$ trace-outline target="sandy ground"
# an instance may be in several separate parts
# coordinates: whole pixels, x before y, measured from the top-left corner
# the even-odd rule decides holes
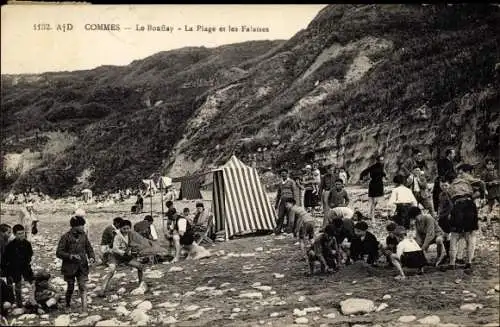
[[[166,325],[170,321],[176,321],[175,326],[282,326],[293,325],[295,320],[294,309],[320,307],[319,311],[306,313],[308,326],[425,326],[417,321],[432,314],[439,317],[441,326],[480,326],[488,324],[499,325],[499,293],[493,289],[498,284],[499,260],[498,238],[481,233],[473,274],[465,274],[463,270],[442,272],[430,267],[424,275],[411,275],[406,281],[400,282],[393,279],[395,272],[386,268],[366,269],[359,265],[346,266],[334,275],[307,277],[303,275],[308,269],[294,240],[287,236],[268,236],[240,238],[208,247],[214,256],[200,261],[185,261],[175,264],[183,270],[171,273],[172,264],[161,264],[148,267],[148,271],[159,271],[161,276],[145,277],[150,290],[144,295],[130,296],[130,291],[137,287],[136,272],[126,268],[120,268],[121,277],[113,279],[110,294],[106,299],[95,297],[95,290],[105,272],[103,265],[91,268],[89,286],[91,299],[89,315],[101,315],[101,320],[106,320],[114,317],[125,324],[134,325],[130,317],[118,317],[114,309],[122,304],[131,312],[140,300],[150,300],[154,307],[147,312],[150,326]],[[39,212],[39,234],[34,239],[35,267],[48,268],[55,278],[60,276],[55,255],[55,248],[60,235],[69,229],[69,217],[75,206],[59,200],[57,204],[41,204],[36,207]],[[113,217],[124,216],[135,222],[140,221],[149,209],[149,199],[145,199],[145,214],[134,216],[128,214],[132,201],[101,208],[91,205],[84,206],[90,226],[90,238],[97,254],[102,230],[108,225]],[[376,306],[386,302],[387,306],[383,311],[353,316],[341,314],[339,302],[349,298],[361,298],[374,301]],[[15,325],[54,325],[54,319],[63,313],[55,312],[43,317],[23,316],[13,317]],[[8,223],[14,222],[17,205],[2,205],[1,220]],[[384,227],[387,221],[378,221],[370,228],[381,239],[385,237]],[[474,312],[465,312],[459,308],[466,303],[479,303],[483,307]],[[241,298],[240,294],[247,291],[258,292],[262,298],[252,299]],[[78,306],[76,303],[71,317],[72,325],[85,318],[78,314]],[[188,206],[194,211],[195,201],[176,202],[178,211]],[[418,319],[410,323],[398,322],[399,317],[413,315]],[[156,198],[153,204],[156,211],[161,212],[160,200]],[[173,308],[162,308],[157,305],[169,301]],[[127,292],[122,295],[112,295],[123,286]],[[362,189],[350,190],[358,196],[367,192]],[[361,206],[367,202],[360,198],[355,206]],[[259,284],[270,288],[255,289]],[[283,278],[276,278],[275,274],[282,274]],[[383,300],[384,294],[392,297]]]

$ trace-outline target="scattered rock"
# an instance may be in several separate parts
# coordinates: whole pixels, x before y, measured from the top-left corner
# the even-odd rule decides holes
[[[130,313],[130,311],[125,308],[126,307],[119,305],[121,306],[118,306],[115,310],[116,314],[119,316],[128,316]]]
[[[459,278],[455,280],[456,285],[457,284],[461,283],[462,279],[459,279]]]
[[[388,306],[388,304],[384,303],[382,303],[377,307],[376,312],[379,312],[387,308]]]
[[[234,308],[233,307],[232,312],[237,313],[241,312],[241,309],[239,308]]]
[[[298,317],[300,318],[296,318],[295,321],[296,324],[308,324],[309,320],[307,318],[303,317]]]
[[[470,304],[465,304],[460,307],[460,310],[468,312],[473,312],[479,309],[482,309],[483,307],[483,305],[482,304],[474,303],[468,303]]]
[[[146,312],[152,309],[153,307],[152,303],[149,301],[144,301],[137,305],[138,310],[139,309],[141,309]]]
[[[270,315],[270,317],[275,318],[273,317],[277,317],[281,314],[278,312],[272,312]]]
[[[221,284],[219,288],[224,288],[232,284],[228,282]]]
[[[25,311],[24,308],[16,308],[12,311],[12,315],[17,316],[24,314]]]
[[[299,296],[298,301],[298,302],[302,302],[305,301],[305,296]]]
[[[45,320],[50,318],[51,317],[47,314],[44,314],[40,316],[40,318]]]
[[[392,298],[392,296],[388,294],[384,295],[382,298],[383,300],[387,300]]]
[[[138,308],[136,309],[135,309],[131,312],[130,317],[135,323],[140,326],[142,325],[146,325],[149,321],[150,318],[142,309]]]
[[[500,292],[500,284],[496,284],[494,288],[496,290],[494,291]]]
[[[96,323],[95,327],[100,327],[117,326],[122,326],[126,325],[124,323],[120,321],[115,318],[112,318],[114,319],[100,321]]]
[[[406,323],[412,322],[416,320],[417,318],[416,316],[410,315],[408,316],[401,316],[398,320],[399,322]]]
[[[191,296],[196,294],[197,293],[193,291],[189,291],[185,293],[184,296],[186,297]]]
[[[199,310],[197,309],[201,308],[197,305],[188,305],[190,306],[184,307],[184,310],[188,312]]]
[[[262,252],[263,251],[263,247],[259,247],[254,249],[256,250],[254,251],[258,252]]]
[[[38,316],[35,314],[25,314],[21,315],[18,319],[19,320],[32,320],[36,318]]]
[[[163,277],[163,272],[162,272],[158,270],[154,270],[145,273],[145,277],[149,278],[150,279],[158,279]]]
[[[348,292],[344,294],[347,296],[351,296],[354,294],[352,292]]]
[[[168,308],[166,309],[174,308],[180,305],[179,304],[179,303],[164,302],[164,303],[159,304],[158,307],[163,308]]]
[[[54,322],[54,326],[69,326],[71,321],[70,315],[59,315],[55,320]]]
[[[258,286],[253,288],[263,291],[271,291],[272,289],[272,287],[271,286],[261,285],[263,286]]]
[[[126,289],[123,287],[121,287],[117,292],[118,295],[124,295],[126,293]]]
[[[183,268],[182,267],[174,266],[170,268],[168,272],[178,272],[183,271]]]
[[[195,292],[201,292],[213,290],[216,288],[214,287],[208,287],[202,286],[204,287],[197,287],[195,290]]]
[[[147,286],[145,282],[141,282],[141,283],[137,289],[132,290],[130,294],[133,295],[143,295],[145,294],[147,290]]]
[[[293,315],[299,317],[306,316],[307,314],[308,313],[304,310],[296,309],[293,310]]]
[[[374,302],[370,300],[364,299],[351,298],[340,302],[341,308],[341,310],[344,315],[348,315],[362,313],[367,313],[375,311],[375,306]]]
[[[177,319],[176,318],[172,316],[168,316],[167,318],[162,319],[161,323],[164,324],[173,324],[177,322]]]
[[[284,278],[284,274],[275,273],[273,274],[274,278],[279,279]]]
[[[336,314],[334,313],[327,313],[329,314],[325,314],[322,316],[329,319],[333,319],[336,318]]]
[[[309,307],[307,308],[306,308],[303,310],[307,313],[316,312],[321,311],[321,308],[319,307]]]
[[[440,323],[440,319],[439,317],[435,315],[431,315],[418,320],[418,321],[420,324],[429,325],[436,325]]]
[[[241,293],[239,294],[239,298],[243,298],[258,299],[262,299],[263,297],[262,293],[258,292],[244,292],[246,293]]]
[[[98,322],[102,320],[102,317],[99,315],[91,315],[93,316],[88,316],[88,317],[73,325],[78,326],[93,326]]]

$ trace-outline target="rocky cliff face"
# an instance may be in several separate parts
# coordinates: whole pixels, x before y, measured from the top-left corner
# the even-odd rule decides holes
[[[262,171],[283,166],[295,169],[312,160],[346,165],[356,181],[359,172],[368,166],[376,153],[385,153],[389,172],[395,173],[400,158],[413,147],[423,150],[428,160],[433,160],[448,146],[456,147],[464,161],[478,163],[486,156],[497,156],[499,135],[500,79],[500,15],[498,6],[479,4],[422,6],[421,5],[331,5],[322,10],[307,28],[285,42],[259,42],[221,47],[216,49],[190,48],[161,53],[124,67],[101,67],[92,71],[28,76],[2,77],[3,152],[7,155],[31,149],[27,159],[50,143],[52,152],[27,168],[20,168],[10,155],[8,174],[4,168],[3,184],[20,188],[30,184],[42,185],[48,193],[66,192],[89,185],[97,191],[137,184],[138,180],[158,170],[176,176],[222,163],[233,153],[248,161],[250,157],[257,157],[257,165]],[[46,136],[47,131],[58,131],[57,135]]]
[[[255,152],[262,168],[276,168],[283,165],[294,169],[314,160],[324,163],[335,163],[347,166],[356,181],[359,172],[368,166],[376,153],[386,153],[389,171],[394,173],[401,158],[416,147],[422,150],[428,160],[435,160],[447,146],[456,147],[464,161],[479,163],[486,155],[497,156],[499,131],[499,107],[500,19],[498,6],[480,5],[427,6],[417,5],[332,5],[322,10],[306,29],[281,46],[279,50],[250,69],[248,78],[226,87],[224,92],[213,91],[205,98],[217,97],[212,118],[205,131],[190,138],[180,151],[190,158],[205,158],[205,162],[222,161],[233,151],[243,156]],[[182,157],[178,165],[186,165],[186,158]],[[266,147],[268,155],[261,154]]]

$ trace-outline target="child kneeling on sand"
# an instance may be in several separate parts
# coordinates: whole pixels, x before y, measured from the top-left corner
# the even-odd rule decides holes
[[[425,256],[421,248],[416,241],[412,238],[408,237],[405,229],[399,226],[398,226],[394,232],[399,242],[396,248],[396,253],[391,254],[390,258],[393,265],[395,266],[399,273],[400,274],[394,278],[400,280],[407,278],[406,277],[403,268],[404,267],[408,268],[419,269],[419,273],[423,273],[424,267],[427,263]]]
[[[310,275],[314,274],[315,270],[315,263],[319,261],[321,265],[321,272],[333,272],[337,268],[337,264],[339,261],[339,252],[335,236],[335,227],[331,224],[326,226],[325,231],[318,236],[314,241],[308,253],[308,261],[310,269]]]

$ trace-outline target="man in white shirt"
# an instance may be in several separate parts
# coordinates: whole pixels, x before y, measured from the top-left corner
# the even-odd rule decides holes
[[[410,220],[408,217],[408,212],[410,208],[414,206],[418,206],[417,201],[413,193],[409,188],[404,185],[404,177],[401,175],[396,175],[393,180],[393,181],[396,186],[392,191],[391,195],[388,202],[388,206],[394,208],[395,205],[395,211],[393,217],[393,221],[399,225],[405,227],[406,229],[410,229]]]
[[[406,278],[403,268],[404,267],[416,269],[419,269],[419,273],[423,273],[423,267],[427,264],[426,259],[423,252],[421,248],[418,244],[414,239],[407,236],[406,230],[402,227],[398,226],[394,232],[394,236],[395,235],[399,242],[396,248],[396,253],[391,254],[390,258],[393,265],[395,266],[399,273],[399,275],[395,277],[398,281]]]
[[[194,227],[191,223],[185,216],[177,215],[176,220],[174,224],[174,230],[173,237],[176,253],[172,263],[179,261],[180,259],[181,252],[183,248],[188,252],[188,257],[195,259],[199,259],[210,256],[210,252],[202,246],[198,245],[195,241],[195,232]]]

